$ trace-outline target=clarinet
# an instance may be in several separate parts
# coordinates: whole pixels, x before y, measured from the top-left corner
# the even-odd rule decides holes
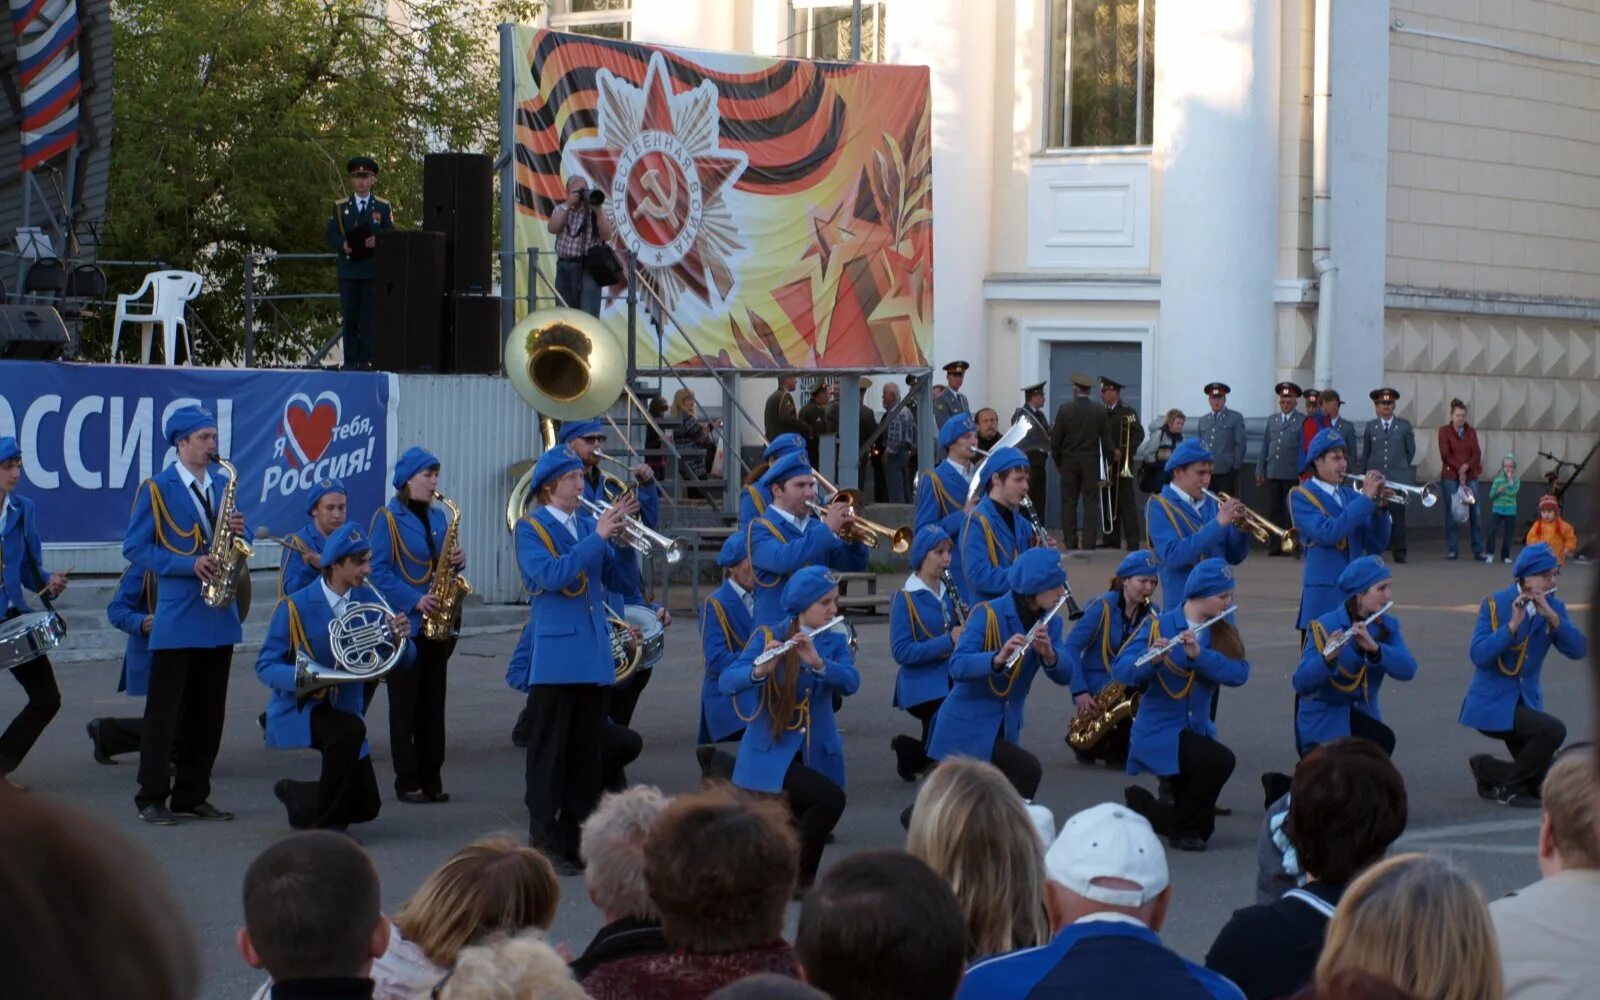
[[[948,569],[941,571],[941,581],[950,595],[954,606],[956,625],[964,625],[970,616],[970,609],[961,598],[952,575]]]

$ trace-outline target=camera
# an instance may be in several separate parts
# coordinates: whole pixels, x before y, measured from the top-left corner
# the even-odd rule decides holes
[[[596,189],[589,189],[586,194],[586,199],[589,204],[594,207],[599,207],[605,202],[606,197],[603,191]]]

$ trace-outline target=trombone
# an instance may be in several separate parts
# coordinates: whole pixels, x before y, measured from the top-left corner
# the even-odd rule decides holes
[[[897,555],[909,552],[914,535],[913,529],[907,526],[896,529],[865,519],[855,513],[854,505],[846,501],[852,516],[852,521],[839,532],[847,540],[858,541],[870,548],[876,548],[881,538],[889,540],[891,549]],[[809,508],[819,517],[825,517],[829,506],[842,500],[838,490],[827,505],[808,501]],[[854,491],[842,491],[847,497]]]
[[[1102,536],[1111,536],[1115,534],[1116,518],[1116,497],[1114,493],[1115,484],[1109,476],[1105,450],[1103,444],[1098,450],[1098,471],[1099,481],[1098,504],[1100,523],[1100,532]]]
[[[1280,551],[1286,554],[1293,554],[1301,548],[1297,528],[1284,529],[1247,507],[1242,507],[1242,512],[1235,521],[1235,526],[1250,533],[1260,544],[1267,545],[1276,544]],[[1233,499],[1228,493],[1215,493],[1208,489],[1203,489],[1203,494],[1221,504]]]
[[[1432,508],[1438,501],[1438,483],[1426,483],[1420,487],[1389,480],[1384,480],[1383,489],[1391,492],[1383,494],[1383,499],[1400,504],[1407,504],[1411,497],[1416,497],[1423,508]],[[1365,475],[1347,473],[1345,477],[1359,485],[1364,484]]]
[[[676,565],[682,558],[685,543],[680,539],[673,539],[651,529],[638,518],[631,516],[624,516],[623,531],[629,545],[637,550],[660,552],[668,565]],[[612,508],[612,503],[591,500],[586,497],[579,497],[580,501],[584,507],[597,517]]]

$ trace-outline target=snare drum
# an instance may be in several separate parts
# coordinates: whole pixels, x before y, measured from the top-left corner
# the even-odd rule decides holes
[[[657,617],[657,612],[648,606],[632,604],[624,606],[623,617],[628,625],[639,630],[640,636],[641,657],[637,670],[651,670],[664,654],[664,627]]]
[[[0,669],[13,669],[45,655],[58,646],[66,631],[64,621],[53,611],[24,613],[0,623]]]

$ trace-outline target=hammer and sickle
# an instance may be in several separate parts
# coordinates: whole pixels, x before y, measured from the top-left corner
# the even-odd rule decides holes
[[[650,195],[639,203],[633,214],[635,218],[642,214],[656,221],[666,221],[673,217],[673,209],[677,193],[677,183],[675,174],[669,173],[670,190],[663,191],[661,184],[661,171],[653,167],[648,167],[639,184]]]

